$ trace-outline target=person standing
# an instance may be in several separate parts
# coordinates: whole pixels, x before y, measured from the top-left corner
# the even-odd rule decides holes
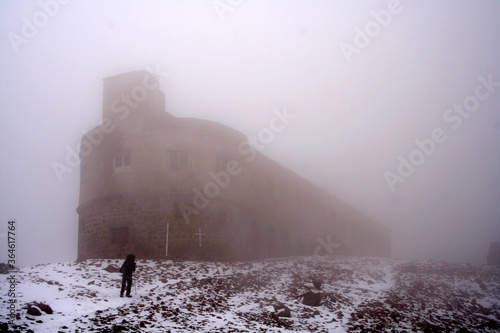
[[[131,293],[132,279],[132,275],[136,268],[135,258],[135,254],[129,254],[126,259],[121,268],[120,269],[120,273],[122,273],[122,285],[120,295],[120,297],[123,297],[123,295],[126,288],[126,296],[129,297],[133,297],[129,294]]]

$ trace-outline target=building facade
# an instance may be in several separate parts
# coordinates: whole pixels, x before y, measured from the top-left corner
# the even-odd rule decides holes
[[[130,252],[141,258],[172,258],[222,260],[245,260],[285,256],[335,253],[341,254],[386,256],[390,255],[390,235],[389,230],[313,184],[253,149],[241,133],[212,121],[174,117],[165,111],[165,97],[159,86],[157,78],[145,71],[137,71],[104,79],[103,110],[103,123],[85,134],[81,142],[81,178],[79,208],[78,259],[99,258],[123,258]]]

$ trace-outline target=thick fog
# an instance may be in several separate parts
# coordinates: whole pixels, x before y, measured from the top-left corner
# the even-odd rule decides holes
[[[78,219],[79,166],[67,161],[69,153],[77,150],[82,134],[101,123],[103,78],[129,71],[145,69],[160,75],[168,112],[176,116],[214,120],[252,137],[268,125],[275,109],[284,109],[296,118],[266,146],[263,153],[336,196],[391,229],[393,257],[484,263],[490,241],[500,240],[500,3],[496,1],[271,1],[240,0],[192,1],[0,1],[0,178],[0,262],[7,259],[7,221],[16,219],[17,259],[21,265],[76,260]],[[60,173],[54,165],[64,165],[72,171]]]

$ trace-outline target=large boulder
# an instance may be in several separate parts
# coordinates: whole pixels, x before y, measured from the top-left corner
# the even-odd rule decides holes
[[[314,279],[316,278],[312,279],[312,281],[314,288],[320,290],[318,289],[322,289],[321,288],[322,283],[320,279]]]
[[[496,241],[494,241],[490,243],[489,250],[487,257],[487,264],[490,265],[500,265],[500,242]]]
[[[321,302],[321,294],[319,293],[315,293],[310,291],[301,295],[302,299],[302,303],[305,305],[312,306],[319,306]]]
[[[29,307],[28,308],[27,313],[30,315],[37,316],[41,316],[42,314],[40,310],[37,307],[31,306]]]
[[[48,305],[43,303],[35,303],[36,307],[37,305],[39,309],[47,314],[52,314],[53,312],[52,308]]]
[[[48,305],[44,303],[38,302],[32,302],[34,303],[27,304],[28,310],[27,309],[28,314],[35,316],[41,316],[43,312],[47,314],[53,314],[53,312],[52,308]]]
[[[104,270],[111,273],[115,273],[119,272],[120,269],[119,268],[112,265],[108,265]]]
[[[283,304],[282,303],[278,303],[278,304],[273,305],[275,312],[278,317],[291,317],[291,312],[289,308]]]

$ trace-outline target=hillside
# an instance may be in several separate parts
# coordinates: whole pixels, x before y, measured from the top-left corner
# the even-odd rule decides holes
[[[467,265],[432,262],[414,262],[381,258],[333,257],[301,257],[239,263],[185,262],[137,260],[136,284],[132,289],[133,298],[119,298],[120,274],[115,271],[123,260],[93,260],[22,267],[17,275],[16,296],[18,318],[9,330],[41,332],[280,332],[288,331],[307,332],[410,332],[414,331],[437,332],[492,332],[500,330],[500,268],[487,266],[476,267]],[[8,275],[0,274],[1,328],[6,331],[8,316]],[[35,307],[34,302],[49,305],[54,313],[37,316],[27,314],[27,306]],[[322,293],[319,306],[303,305],[301,295],[309,291]],[[322,282],[319,290],[313,287],[313,279]]]

